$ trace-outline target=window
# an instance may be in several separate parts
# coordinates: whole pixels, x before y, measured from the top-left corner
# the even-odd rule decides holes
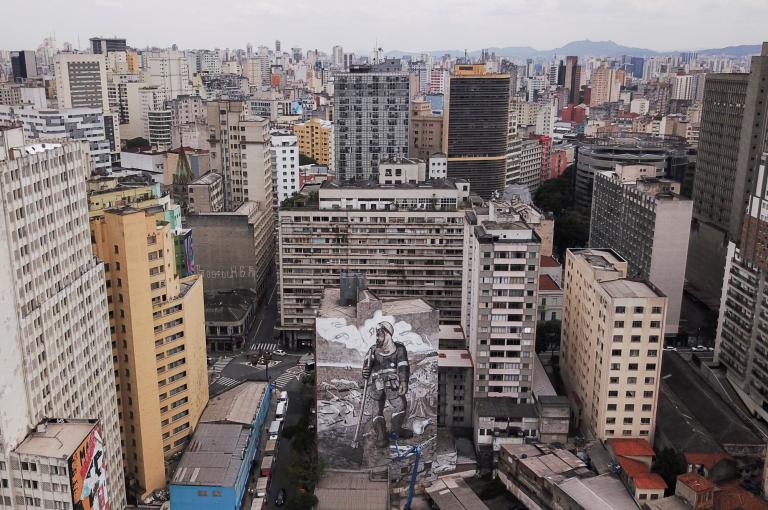
[[[619,349],[614,349],[611,351],[611,355],[614,356],[620,356],[622,355],[622,351]],[[630,352],[632,352],[631,350]]]
[[[635,349],[631,349],[633,350],[630,350],[630,357],[639,357],[639,353],[640,351]]]
[[[612,384],[618,384],[619,382],[619,377],[612,377],[609,379],[609,383]]]
[[[646,398],[652,398],[653,396],[653,391],[644,391],[643,393],[643,397]]]
[[[614,417],[609,417],[607,418],[606,419],[606,424],[615,424],[616,420],[616,418]]]
[[[655,378],[653,377],[647,377],[644,379],[644,383],[647,384],[654,384],[655,382]]]
[[[656,364],[654,363],[648,363],[645,368],[647,369],[645,370],[655,370],[656,368]]]
[[[613,370],[620,370],[620,364],[618,363],[613,363],[610,365],[610,369]]]
[[[643,404],[642,407],[642,411],[651,411],[652,409],[652,405],[650,404]]]
[[[640,314],[644,313],[644,307],[640,306],[636,306],[635,308],[634,306],[634,313]]]
[[[634,411],[634,404],[625,404],[624,409],[624,411]]]
[[[630,426],[633,422],[633,418],[631,417],[627,417],[623,418],[623,424],[630,424]]]
[[[640,342],[641,340],[641,336],[639,335],[632,335],[631,338],[631,342]]]
[[[626,312],[626,308],[623,306],[617,306],[615,309],[615,313],[618,314],[622,314]]]
[[[625,396],[628,398],[634,398],[635,396],[635,391],[631,390],[628,391],[627,390]]]
[[[650,327],[653,328],[657,329],[660,328],[660,321],[651,321],[650,323]]]
[[[662,307],[657,306],[653,306],[655,307],[652,307],[652,313],[654,314],[658,314],[662,313]]]
[[[616,390],[612,390],[608,392],[608,397],[618,397],[618,391]]]
[[[649,335],[649,342],[652,343],[658,343],[659,339],[659,337],[655,335],[651,335],[650,337]]]
[[[617,328],[623,328],[624,326],[624,322],[622,321],[615,321],[614,323],[614,327]]]
[[[641,328],[642,326],[642,321],[632,321],[632,327],[635,328]]]
[[[616,411],[617,407],[617,405],[615,404],[608,404],[607,409],[609,411]]]
[[[621,335],[614,335],[613,338],[613,342],[615,342],[619,343],[623,341],[623,336]]]
[[[653,356],[653,357],[657,356],[658,352],[657,350],[648,350],[647,356]]]

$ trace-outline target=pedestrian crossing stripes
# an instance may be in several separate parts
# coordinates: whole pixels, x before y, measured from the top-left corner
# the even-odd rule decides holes
[[[252,344],[251,351],[262,351],[271,352],[277,349],[277,343],[272,343],[263,342],[257,343]]]
[[[234,386],[242,382],[225,376],[218,379],[212,384],[217,385],[218,385],[222,387],[227,388]]]
[[[289,382],[293,379],[299,380],[301,372],[302,374],[304,370],[300,367],[292,367],[275,379],[274,384],[276,388],[281,389],[285,388]]]
[[[219,372],[219,373],[231,362],[233,358],[233,356],[227,356],[217,361],[213,366],[213,371],[215,372]]]

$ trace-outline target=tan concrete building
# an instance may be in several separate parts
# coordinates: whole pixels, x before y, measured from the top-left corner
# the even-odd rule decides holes
[[[655,426],[667,299],[659,290],[647,283],[626,278],[628,263],[612,250],[578,249],[566,252],[561,349],[561,373],[579,425],[587,436],[603,440],[615,437],[653,440]]]
[[[444,120],[442,115],[435,115],[432,111],[431,103],[422,99],[416,99],[411,102],[410,134],[409,141],[409,157],[427,160],[434,154],[445,152],[443,145],[443,124]]]
[[[251,116],[248,112],[246,103],[241,101],[217,100],[208,102],[208,124],[210,139],[210,154],[211,170],[222,174],[224,181],[224,209],[228,211],[235,210],[243,203],[249,201],[271,203],[273,194],[270,143],[269,120],[264,118]]]
[[[208,399],[203,290],[203,283],[200,275],[180,279],[175,270],[175,252],[173,232],[167,222],[157,220],[154,211],[124,207],[107,209],[103,216],[91,219],[92,244],[95,255],[105,263],[114,367],[117,383],[117,395],[126,477],[139,485],[134,489],[140,496],[165,487],[167,480],[166,461],[183,450],[196,425]]]
[[[329,121],[319,119],[314,117],[303,123],[295,124],[292,129],[297,138],[300,154],[313,158],[318,164],[328,166],[332,168],[334,164],[334,141],[333,124]]]

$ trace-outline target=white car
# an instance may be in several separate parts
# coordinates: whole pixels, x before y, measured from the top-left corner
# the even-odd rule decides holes
[[[663,350],[668,351],[677,352],[677,348],[672,346],[668,346],[663,348],[665,349]]]
[[[706,347],[699,345],[691,348],[692,351],[706,351],[707,349]]]
[[[269,436],[269,440],[273,440],[277,441],[279,436],[278,434],[272,434]]]
[[[285,351],[281,349],[277,349],[272,352],[273,355],[278,356],[284,356],[287,354],[286,351]]]

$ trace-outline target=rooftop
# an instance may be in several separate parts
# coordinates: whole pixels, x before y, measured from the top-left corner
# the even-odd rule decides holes
[[[340,288],[326,288],[323,293],[321,304],[318,315],[324,317],[346,317],[354,319],[357,317],[357,307],[354,305],[347,306],[339,304],[340,298]],[[421,298],[401,298],[403,299],[381,300],[381,310],[383,314],[396,316],[404,314],[412,314],[432,311],[434,308]],[[379,300],[370,290],[365,289],[361,291],[361,295],[359,295],[359,301],[366,300]]]
[[[735,461],[732,456],[724,452],[689,452],[684,454],[687,464],[700,465],[709,470],[714,468],[719,463],[724,460]]]
[[[533,377],[532,392],[539,401],[543,397],[556,397],[557,393],[549,378],[543,365],[537,353],[534,357],[534,364]]]
[[[255,304],[258,297],[254,290],[248,289],[235,289],[235,290],[216,293],[205,293],[205,316],[206,322],[239,322],[246,316],[248,312]]]
[[[609,296],[616,298],[641,298],[664,297],[661,292],[653,288],[646,283],[642,281],[623,279],[600,282],[599,285],[606,291]]]
[[[477,416],[486,417],[492,417],[504,420],[511,418],[533,418],[537,417],[536,409],[534,404],[521,404],[512,402],[511,399],[500,397],[488,397],[486,398],[475,398],[475,405]]]
[[[234,485],[243,460],[242,455],[247,446],[250,430],[238,424],[200,423],[178,465],[172,479],[172,484],[181,485],[230,487]]]
[[[637,510],[637,506],[619,479],[609,473],[589,478],[572,478],[559,484],[560,489],[583,508],[591,510]]]
[[[706,491],[713,490],[715,486],[711,481],[694,472],[689,472],[677,476],[677,483],[682,483],[697,493]]]
[[[730,484],[720,485],[714,495],[714,507],[719,510],[768,510],[768,502],[750,493],[738,485],[738,480]]]
[[[92,431],[96,424],[85,421],[81,422],[52,423],[46,423],[38,427],[41,431],[32,431],[14,451],[21,455],[33,455],[43,457],[63,459],[69,458]]]
[[[655,456],[655,452],[650,445],[647,440],[643,439],[625,438],[614,438],[607,440],[615,455],[628,456],[647,456],[651,457]]]
[[[405,182],[393,184],[380,184],[379,182],[370,180],[350,180],[346,181],[328,180],[323,182],[320,190],[355,189],[370,189],[374,190],[381,189],[411,190],[420,189],[434,189],[457,190],[455,183],[465,183],[468,181],[461,179],[452,180],[444,179],[430,179],[425,181],[414,183]]]
[[[539,274],[538,289],[541,291],[558,291],[562,290],[560,286],[547,274]]]
[[[200,419],[200,423],[237,424],[250,427],[255,420],[268,387],[267,383],[251,381],[246,381],[229,390],[222,393],[210,399]]]
[[[489,508],[468,485],[462,477],[457,475],[442,476],[426,488],[427,493],[438,506],[442,510],[488,510]]]
[[[216,172],[209,171],[205,174],[199,177],[190,183],[190,185],[210,185],[222,180],[222,175]]]
[[[557,268],[561,267],[561,264],[556,260],[553,257],[549,256],[541,255],[540,258],[540,267],[548,267]]]
[[[319,499],[315,510],[357,510],[380,509],[388,508],[389,504],[388,489],[388,484],[386,480],[373,479],[368,472],[354,471],[345,471],[325,470],[315,489],[315,496]]]

